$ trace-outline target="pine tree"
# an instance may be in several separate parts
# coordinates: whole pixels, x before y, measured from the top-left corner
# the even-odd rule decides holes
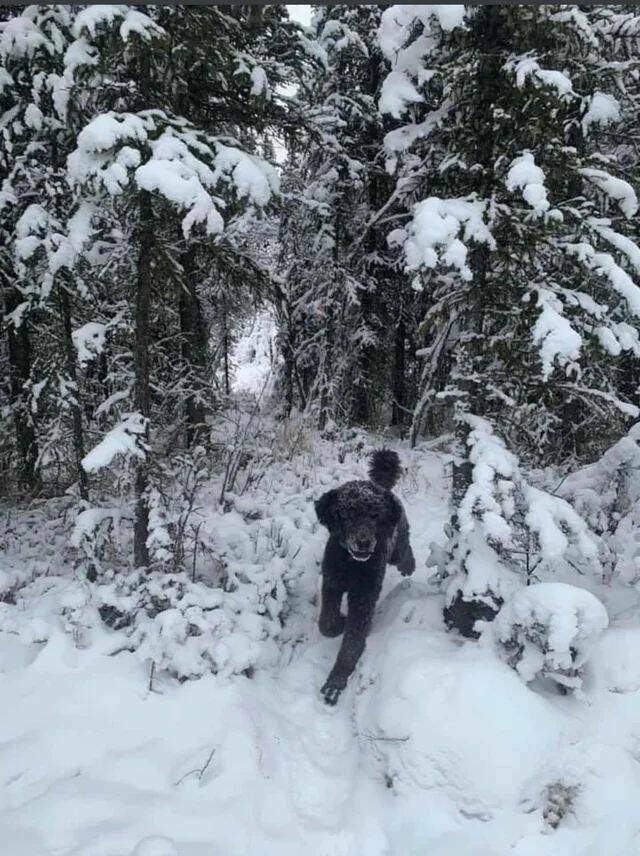
[[[401,295],[401,276],[386,240],[390,222],[399,216],[391,195],[395,184],[386,171],[382,146],[383,122],[376,108],[379,91],[388,69],[376,39],[382,8],[376,5],[354,6],[338,5],[317,9],[314,22],[321,61],[312,66],[301,96],[307,107],[304,140],[293,148],[286,173],[288,201],[281,238],[284,255],[283,291],[280,296],[281,344],[285,365],[286,402],[304,407],[317,400],[320,424],[330,421],[378,424],[389,419],[395,424],[402,423],[409,391],[407,387],[410,302]]]
[[[24,484],[34,487],[39,478],[39,462],[51,457],[54,446],[70,434],[74,462],[73,469],[81,497],[87,499],[87,479],[80,463],[84,454],[84,426],[78,394],[76,353],[72,339],[72,311],[81,291],[70,273],[78,258],[77,246],[82,243],[82,217],[71,220],[75,201],[65,179],[66,157],[73,147],[76,128],[66,56],[74,41],[70,8],[54,4],[48,7],[32,6],[18,12],[17,7],[1,28],[0,49],[3,104],[2,190],[4,244],[2,254],[3,287],[16,443],[21,459],[20,473]],[[61,345],[44,354],[32,343],[46,318],[54,321],[48,332]],[[35,413],[39,411],[40,434],[37,438]],[[75,53],[74,61],[81,62],[81,50]],[[66,231],[71,221],[75,234]]]
[[[275,135],[287,133],[293,115],[278,89],[293,79],[301,47],[298,30],[277,7],[256,17],[243,7],[53,7],[16,8],[2,31],[3,171],[2,204],[9,215],[3,219],[3,294],[7,308],[7,384],[25,481],[36,479],[36,459],[46,462],[48,479],[55,463],[66,473],[71,459],[81,495],[86,496],[86,471],[111,458],[101,438],[129,437],[124,443],[137,462],[136,563],[147,564],[147,526],[152,444],[173,448],[176,436],[193,445],[204,436],[205,420],[213,405],[208,326],[219,304],[234,305],[227,292],[241,282],[244,294],[251,293],[251,281],[264,285],[265,276],[246,248],[248,232],[277,192],[278,174],[257,154]],[[100,450],[84,467],[86,433]],[[38,402],[37,437],[33,417]]]
[[[135,334],[134,359],[134,398],[139,456],[135,476],[136,512],[134,551],[136,566],[149,565],[149,501],[152,491],[149,449],[159,425],[167,426],[167,416],[186,403],[187,440],[193,442],[204,428],[206,400],[203,395],[203,380],[208,368],[207,343],[195,273],[204,264],[219,267],[221,257],[233,263],[233,250],[260,208],[268,204],[277,189],[277,173],[254,154],[245,101],[254,86],[257,66],[247,54],[242,19],[220,9],[150,9],[151,17],[135,12],[136,32],[142,37],[132,46],[114,38],[112,17],[95,10],[75,24],[90,35],[101,58],[101,75],[109,66],[105,103],[79,135],[77,149],[69,159],[69,176],[75,187],[108,214],[102,226],[118,221],[120,231],[132,225],[129,246],[136,262],[122,267],[124,281],[134,276],[136,299],[132,317]],[[194,33],[206,34],[204,45],[194,46]],[[244,145],[235,135],[243,128]],[[262,86],[268,82],[258,74]]]
[[[536,465],[594,459],[638,414],[638,392],[623,376],[638,360],[640,291],[631,278],[638,251],[628,224],[639,206],[632,186],[620,177],[616,156],[603,142],[602,132],[621,119],[620,105],[613,93],[614,75],[626,71],[607,62],[608,47],[602,28],[602,11],[573,6],[511,7],[470,7],[404,7],[385,13],[380,40],[394,67],[382,90],[381,108],[396,118],[410,117],[387,135],[386,144],[412,219],[393,238],[402,248],[414,287],[427,293],[430,306],[422,324],[432,343],[425,350],[422,396],[414,419],[413,440],[420,436],[428,410],[444,400],[455,411],[459,458],[454,466],[452,536],[445,573],[450,573],[448,620],[467,633],[489,602],[499,607],[501,581],[478,573],[478,567],[516,567],[517,537],[511,527],[518,519],[526,531],[527,557],[532,543],[544,551],[544,533],[531,531],[539,495],[525,486],[510,494],[509,479],[519,460]],[[507,440],[509,463],[502,463],[499,439],[488,441],[493,432]],[[493,514],[505,515],[508,525],[490,523]]]
[[[616,159],[598,146],[600,128],[618,120],[620,106],[609,91],[604,48],[592,15],[575,6],[514,9],[499,6],[470,9],[464,22],[451,6],[438,25],[428,10],[406,20],[381,31],[389,53],[399,46],[395,68],[384,86],[382,108],[398,116],[408,108],[419,115],[387,136],[387,148],[400,162],[398,183],[407,187],[406,203],[418,200],[402,240],[408,267],[416,272],[415,287],[427,290],[431,303],[424,323],[432,335],[423,381],[423,397],[414,422],[414,438],[419,434],[425,412],[439,392],[441,399],[468,401],[467,410],[500,420],[511,447],[530,459],[550,461],[592,457],[609,437],[617,436],[630,416],[637,415],[637,396],[624,388],[615,365],[621,354],[637,356],[637,290],[629,275],[628,222],[638,207],[632,187],[617,175]],[[424,65],[419,59],[417,47],[429,35],[431,48]]]

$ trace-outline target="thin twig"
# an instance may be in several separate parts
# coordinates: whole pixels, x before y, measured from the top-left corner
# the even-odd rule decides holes
[[[406,742],[410,740],[410,736],[400,737],[394,737],[382,736],[374,735],[369,733],[365,733],[361,736],[363,736],[367,739],[374,741],[387,742],[398,742],[402,743]]]
[[[178,786],[189,776],[196,774],[198,775],[199,780],[202,780],[203,776],[210,765],[212,761],[216,751],[215,746],[211,751],[203,767],[194,769],[185,773],[176,783],[175,781],[174,787]]]

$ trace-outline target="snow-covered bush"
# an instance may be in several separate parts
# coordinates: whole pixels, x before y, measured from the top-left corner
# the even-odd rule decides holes
[[[559,781],[552,784],[547,787],[545,795],[545,803],[543,809],[543,817],[547,825],[552,829],[557,829],[567,814],[571,812],[578,793],[578,788],[574,785],[569,785]]]
[[[447,579],[445,621],[466,636],[477,636],[475,621],[492,619],[502,605],[518,588],[536,578],[546,570],[552,572],[564,561],[593,570],[599,568],[599,540],[567,501],[531,485],[522,472],[518,459],[505,445],[488,421],[474,416],[461,416],[469,428],[466,451],[471,467],[471,479],[458,507],[457,526],[448,551],[440,551],[438,556],[432,555],[431,563],[441,565],[441,575]]]
[[[195,555],[201,544],[199,533],[201,518],[197,519],[201,501],[200,492],[210,473],[211,460],[203,446],[197,446],[191,450],[158,465],[152,476],[156,484],[150,489],[149,502],[149,531],[147,546],[155,564],[168,566],[172,570],[187,570],[187,564],[194,565]]]
[[[640,578],[640,480],[636,477],[640,466],[640,423],[633,426],[629,432],[610,448],[595,462],[569,475],[561,484],[558,493],[570,503],[596,533],[600,535],[605,549],[603,559],[605,579],[610,579],[614,574],[629,584],[635,584]]]
[[[94,507],[86,505],[76,516],[73,529],[70,538],[70,545],[77,550],[77,567],[88,580],[95,581],[102,571],[104,560],[114,554],[116,544],[120,541],[121,525],[123,514],[121,507]]]
[[[274,638],[280,628],[279,616],[284,606],[284,590],[281,582],[272,579],[273,586],[270,592],[261,594],[256,586],[244,585],[233,591],[209,587],[203,583],[190,581],[185,574],[149,573],[134,572],[116,578],[112,584],[99,586],[96,593],[99,613],[105,623],[124,635],[120,648],[134,650],[142,660],[153,662],[155,669],[166,671],[181,680],[199,677],[208,672],[229,674],[250,673],[256,665],[268,663],[278,654]]]
[[[566,690],[578,690],[582,687],[583,668],[595,643],[608,625],[607,611],[601,602],[587,590],[561,583],[543,583],[520,590],[505,603],[496,619],[493,630],[500,653],[527,683],[538,677],[549,677]]]
[[[155,564],[155,570],[114,571],[103,570],[91,588],[90,597],[64,610],[67,626],[84,628],[89,638],[94,625],[103,624],[115,632],[112,651],[130,650],[145,662],[151,662],[156,671],[164,671],[181,680],[199,677],[208,672],[230,674],[251,673],[253,669],[271,663],[278,651],[276,642],[289,608],[287,581],[298,573],[291,567],[301,545],[288,534],[286,523],[273,520],[243,520],[236,510],[218,517],[219,537],[212,537],[205,519],[202,532],[183,532],[182,538],[189,542],[188,567],[172,570],[177,549],[165,526],[158,527],[167,535],[168,564],[160,559]],[[203,521],[197,513],[193,519]]]
[[[211,458],[203,446],[196,446],[189,450],[156,459],[149,473],[147,490],[148,520],[146,545],[153,568],[164,566],[172,570],[184,569],[199,546],[194,515],[198,509],[197,493],[210,474]],[[144,460],[151,449],[146,435],[148,420],[135,413],[126,415],[83,459],[82,466],[89,473],[101,472],[103,484],[112,493],[116,484],[120,493],[130,490],[134,477],[133,466],[137,460]],[[75,522],[70,544],[79,551],[80,561],[89,579],[94,579],[101,573],[102,559],[108,552],[113,556],[129,537],[120,525],[123,519],[131,522],[133,515],[130,503],[109,495],[109,502],[94,505],[84,502]],[[156,449],[160,444],[156,438]]]
[[[93,585],[84,584],[85,596],[65,606],[64,620],[83,645],[89,645],[96,627],[108,628],[110,651],[129,650],[146,663],[152,663],[155,673],[164,672],[184,681],[207,673],[248,674],[273,662],[283,644],[288,644],[289,631],[283,632],[291,606],[291,593],[297,580],[308,571],[315,578],[317,564],[322,537],[311,502],[318,490],[308,483],[312,470],[306,453],[286,462],[277,453],[268,458],[259,478],[243,494],[244,476],[239,479],[237,492],[226,493],[224,502],[219,502],[225,470],[212,477],[211,454],[199,446],[152,469],[148,547],[153,560],[149,568],[132,570],[126,556],[131,539],[131,505],[88,507],[76,517],[73,541],[80,555],[78,569],[93,569]],[[218,469],[224,465],[224,459],[217,459]]]

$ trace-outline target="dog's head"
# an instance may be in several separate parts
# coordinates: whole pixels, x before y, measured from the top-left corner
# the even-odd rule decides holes
[[[315,504],[316,513],[320,522],[334,535],[353,558],[359,561],[367,561],[373,553],[379,540],[389,536],[399,521],[402,512],[399,501],[387,490],[367,481],[353,481],[325,493]]]

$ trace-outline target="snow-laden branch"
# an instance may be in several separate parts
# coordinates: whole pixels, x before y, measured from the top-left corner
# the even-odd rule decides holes
[[[433,269],[440,263],[456,268],[464,280],[471,280],[472,274],[467,264],[468,249],[466,244],[471,241],[488,245],[491,249],[495,249],[495,242],[485,221],[486,203],[473,197],[457,199],[443,199],[431,197],[415,205],[413,212],[413,217],[407,228],[404,249],[408,270],[416,271],[422,268]]]
[[[631,218],[637,213],[639,205],[636,193],[633,187],[626,181],[614,176],[603,170],[592,168],[581,168],[579,173],[600,189],[606,196],[617,203],[627,219]]]
[[[392,71],[386,77],[382,84],[379,101],[379,109],[381,113],[390,115],[398,120],[406,111],[409,105],[421,102],[423,98],[410,79],[404,71]]]
[[[538,307],[542,310],[533,329],[533,341],[539,348],[542,365],[542,375],[544,380],[548,380],[552,373],[556,364],[564,366],[579,359],[582,343],[582,337],[572,326],[563,313],[563,304],[554,293],[546,289],[538,288]]]
[[[423,101],[420,88],[433,77],[434,72],[428,68],[430,55],[436,43],[436,30],[449,31],[464,25],[465,7],[459,4],[443,5],[424,4],[420,5],[394,5],[383,11],[378,32],[378,41],[382,51],[390,63],[391,70],[383,81],[378,105],[380,112],[399,119],[406,114],[410,106]],[[429,134],[440,122],[446,113],[449,106],[442,105],[421,123],[409,123],[390,132],[385,138],[385,147],[392,152],[404,151],[416,140]],[[412,38],[417,24],[421,24],[422,32],[417,38]]]
[[[636,272],[640,273],[640,248],[634,241],[611,228],[609,220],[597,220],[594,218],[588,222],[597,234],[614,247],[626,256]]]
[[[25,13],[11,18],[0,25],[0,57],[5,61],[9,58],[14,59],[31,58],[40,51],[49,56],[55,55],[57,48],[53,40],[45,33],[36,20],[37,6],[26,9]]]
[[[520,469],[518,461],[496,434],[488,421],[476,416],[465,417],[471,429],[468,436],[469,458],[473,466],[471,483],[458,510],[460,531],[466,536],[479,527],[485,539],[513,549],[516,539],[511,525],[517,509],[523,513],[526,524],[537,539],[542,557],[551,560],[564,556],[573,547],[584,558],[596,561],[598,552],[597,540],[580,517],[564,499],[545,492],[528,484]]]
[[[611,125],[617,124],[621,119],[621,110],[619,102],[612,95],[598,91],[595,91],[589,100],[588,105],[582,120],[582,126],[585,133],[589,133],[594,125],[599,128],[605,128]]]
[[[581,468],[568,476],[558,488],[557,493],[568,500],[583,519],[587,521],[592,530],[599,533],[606,548],[605,552],[607,575],[615,575],[629,584],[636,584],[640,579],[640,553],[637,536],[640,519],[640,481],[637,476],[640,469],[640,423],[636,423],[624,437],[610,447],[596,462]]]
[[[640,289],[626,272],[616,261],[612,255],[608,253],[599,252],[589,243],[583,242],[581,243],[569,243],[564,245],[564,249],[567,254],[574,256],[589,269],[606,278],[613,289],[625,300],[632,315],[640,316]]]
[[[513,160],[506,176],[506,184],[509,191],[513,192],[517,189],[521,189],[524,200],[534,209],[536,215],[541,216],[549,209],[550,205],[545,184],[545,175],[542,169],[535,164],[533,155],[530,151],[526,151],[521,155]]]
[[[107,27],[111,28],[120,21],[119,34],[125,43],[134,33],[146,41],[165,35],[165,31],[147,15],[129,5],[119,4],[94,4],[86,7],[76,14],[72,30],[74,35],[79,38],[86,35],[95,37],[101,29]]]
[[[520,483],[527,508],[525,519],[529,528],[537,537],[542,557],[548,560],[553,560],[565,556],[573,545],[579,554],[587,560],[597,561],[598,553],[598,542],[584,521],[565,500],[547,492],[526,484],[520,475]]]
[[[262,159],[199,132],[184,120],[171,117],[162,111],[154,110],[138,113],[108,113],[97,117],[79,134],[77,149],[68,157],[68,174],[71,184],[77,186],[91,184],[95,192],[116,196],[132,185],[159,195],[179,210],[186,212],[182,222],[184,234],[188,235],[195,225],[202,224],[208,234],[220,234],[224,228],[222,212],[226,205],[224,194],[243,201],[247,206],[264,207],[279,189],[278,173]]]
[[[38,203],[28,205],[16,222],[15,235],[12,248],[16,272],[21,276],[25,274],[28,264],[39,263],[43,265],[44,272],[38,286],[37,296],[39,300],[46,299],[52,288],[55,275],[64,269],[72,270],[85,251],[94,232],[93,221],[96,211],[92,203],[84,202],[76,207],[74,214],[64,224]],[[33,283],[29,289],[34,292]]]
[[[78,361],[82,366],[91,361],[103,351],[106,337],[107,326],[98,322],[88,322],[72,332],[72,340],[78,356]]]
[[[516,85],[522,89],[527,83],[531,83],[537,88],[544,88],[554,90],[556,95],[561,99],[576,97],[571,79],[563,72],[556,70],[542,68],[533,52],[523,55],[511,58],[504,64],[504,70],[515,77]]]
[[[133,456],[142,459],[146,456],[147,449],[145,439],[148,424],[148,420],[139,413],[128,414],[125,419],[108,432],[99,444],[82,459],[82,467],[87,472],[94,472],[110,465],[117,455]]]
[[[378,33],[378,42],[384,54],[395,70],[419,76],[424,72],[424,61],[432,45],[433,26],[438,26],[445,31],[450,31],[464,24],[465,6],[461,4],[416,4],[412,5],[392,5],[383,12]],[[417,23],[422,24],[423,34],[411,42],[410,37]]]

